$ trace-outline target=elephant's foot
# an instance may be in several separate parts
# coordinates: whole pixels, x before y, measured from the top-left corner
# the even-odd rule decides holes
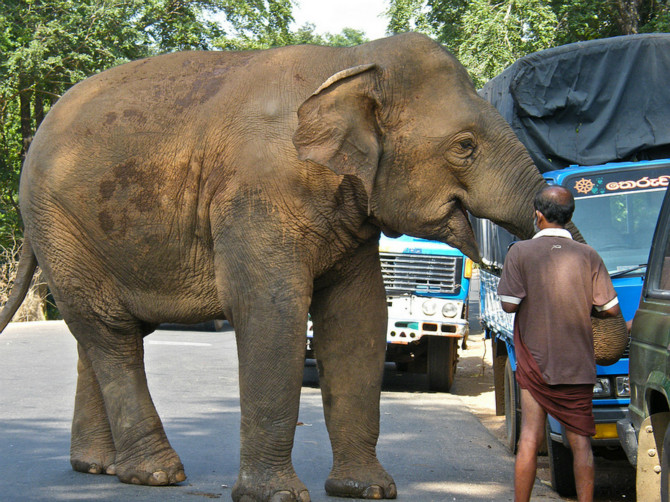
[[[92,474],[101,474],[116,475],[116,470],[115,460],[116,454],[115,448],[102,448],[97,451],[92,448],[88,448],[84,449],[72,447],[71,450],[70,460],[73,470],[80,472]]]
[[[177,484],[186,480],[186,475],[182,464],[177,454],[170,446],[158,452],[153,452],[149,454],[142,452],[123,458],[118,454],[116,462],[116,474],[120,481],[130,484],[136,484],[158,486]]]
[[[310,494],[291,467],[290,472],[283,473],[271,472],[258,472],[247,469],[240,470],[238,479],[233,488],[232,495],[233,502],[310,502]]]
[[[333,496],[367,499],[395,499],[397,495],[397,489],[394,480],[383,468],[376,459],[371,465],[364,466],[349,464],[333,468],[325,484],[325,489],[328,495]]]
[[[72,442],[70,445],[70,463],[75,471],[91,474],[108,474],[112,476],[116,474],[116,449],[108,428],[100,433],[85,435],[78,430],[72,433]]]

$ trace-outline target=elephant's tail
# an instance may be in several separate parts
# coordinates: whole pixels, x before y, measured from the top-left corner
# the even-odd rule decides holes
[[[16,277],[8,300],[0,312],[0,332],[2,332],[18,310],[22,303],[30,287],[31,281],[37,266],[37,260],[31,247],[29,239],[25,236]]]

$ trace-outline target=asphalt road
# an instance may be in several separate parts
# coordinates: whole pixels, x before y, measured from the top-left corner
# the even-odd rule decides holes
[[[146,365],[151,392],[171,443],[180,455],[189,479],[178,487],[156,488],[126,485],[109,476],[96,476],[72,472],[69,463],[69,433],[76,378],[76,345],[63,322],[12,324],[0,336],[0,501],[52,500],[138,501],[222,499],[229,500],[239,464],[239,412],[235,342],[232,332],[158,331],[146,338]],[[512,478],[514,458],[470,410],[461,396],[427,392],[423,380],[397,374],[389,367],[381,404],[381,433],[378,449],[379,459],[396,480],[399,501],[504,501],[513,499]],[[323,486],[331,464],[330,447],[324,423],[315,368],[307,365],[293,455],[295,470],[309,489],[313,501],[336,501],[324,494]],[[533,501],[562,500],[539,480],[535,485]]]

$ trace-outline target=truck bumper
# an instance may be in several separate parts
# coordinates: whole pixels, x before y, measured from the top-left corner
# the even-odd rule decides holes
[[[469,332],[469,323],[467,319],[467,303],[460,300],[447,298],[407,295],[405,296],[387,296],[388,313],[387,342],[391,344],[410,344],[418,341],[425,336],[436,336],[458,338],[466,338]]]
[[[618,420],[616,425],[620,443],[628,459],[632,466],[636,466],[637,462],[638,440],[636,432],[631,422],[628,417]]]
[[[440,336],[466,339],[469,333],[469,325],[467,321],[463,320],[454,320],[447,322],[435,321],[421,321],[401,319],[389,319],[387,334],[387,343],[398,344],[407,344],[418,341],[424,336]]]

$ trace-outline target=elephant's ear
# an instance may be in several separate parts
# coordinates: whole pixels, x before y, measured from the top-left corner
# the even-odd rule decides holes
[[[339,72],[327,79],[298,109],[298,127],[293,137],[293,143],[297,149],[300,160],[309,160],[328,167],[339,175],[349,174],[361,179],[370,197],[381,152],[380,131],[377,119],[377,113],[380,103],[377,95],[375,73],[376,65],[369,64],[354,67]]]

